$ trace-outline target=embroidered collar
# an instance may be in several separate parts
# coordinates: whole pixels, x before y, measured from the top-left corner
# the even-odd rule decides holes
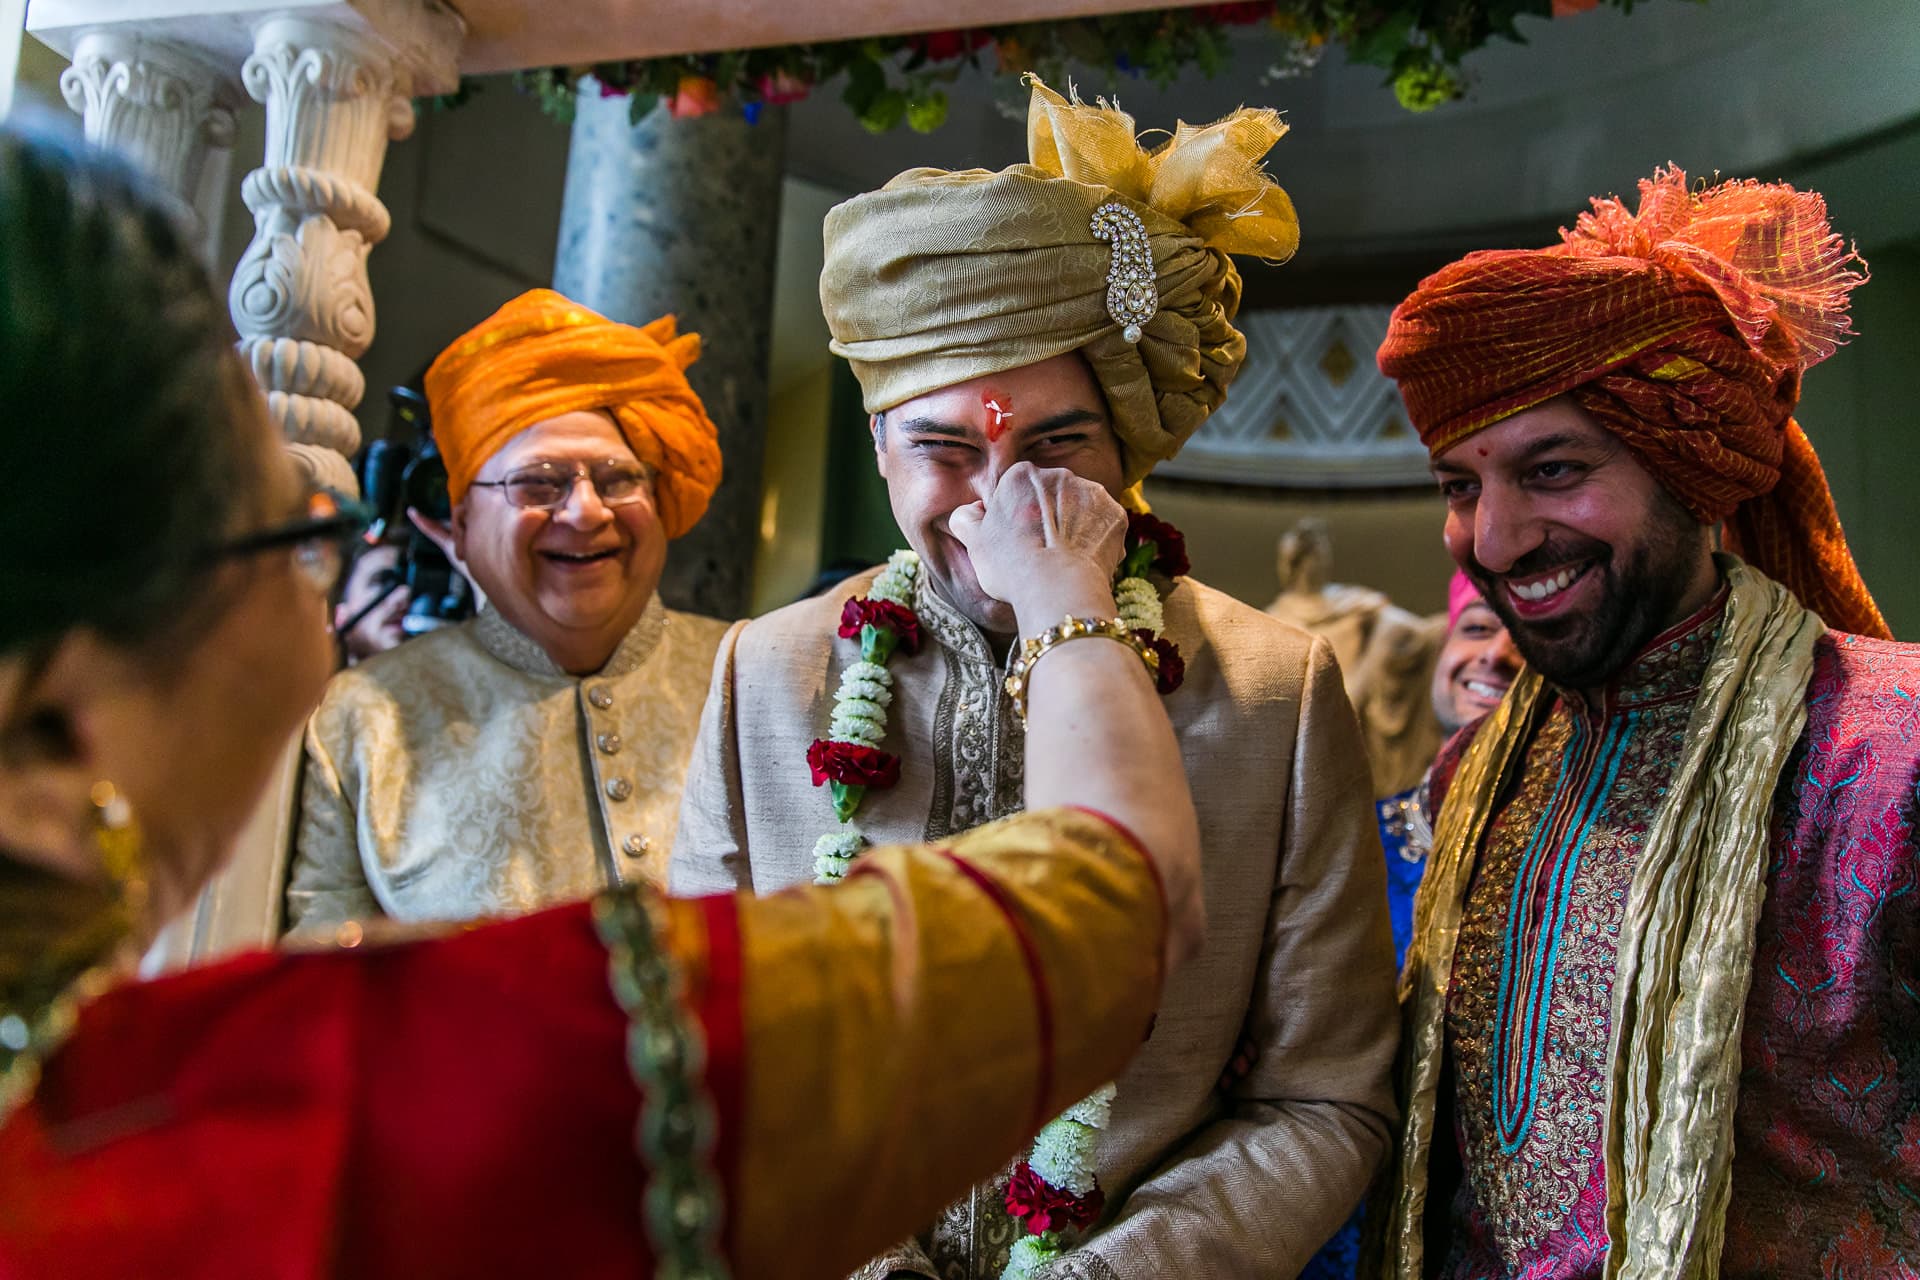
[[[557,666],[538,644],[516,628],[491,607],[482,610],[473,621],[475,639],[488,654],[511,668],[529,675],[572,680],[620,677],[634,672],[648,660],[664,639],[669,621],[668,611],[655,594],[635,625],[623,639],[602,669],[584,676],[574,676]]]
[[[1594,706],[1601,717],[1696,697],[1717,640],[1730,592],[1724,581],[1709,602],[1694,614],[1655,636],[1601,689],[1585,697],[1574,695],[1567,698],[1574,707]]]
[[[931,576],[923,572],[919,579],[914,600],[914,609],[926,633],[943,646],[966,660],[993,668],[996,664],[990,645],[978,626],[942,597],[931,581]]]

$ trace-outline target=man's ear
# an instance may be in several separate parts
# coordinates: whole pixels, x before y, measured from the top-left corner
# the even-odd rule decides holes
[[[15,656],[0,659],[0,847],[43,865],[68,866],[85,857],[91,810],[90,790],[107,772],[98,755],[99,687],[118,663],[101,642],[82,632],[62,639],[51,654],[37,660]]]
[[[467,518],[467,500],[464,496],[461,501],[452,508],[449,528],[451,535],[454,558],[463,564],[466,557]]]

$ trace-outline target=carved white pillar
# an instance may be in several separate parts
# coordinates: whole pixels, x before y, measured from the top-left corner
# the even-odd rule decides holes
[[[374,337],[374,304],[367,272],[368,253],[390,230],[389,213],[375,195],[387,144],[410,133],[414,121],[407,80],[385,44],[343,24],[298,17],[274,17],[260,23],[241,77],[248,94],[266,106],[266,162],[243,179],[242,197],[255,218],[255,235],[234,272],[229,299],[243,354],[265,391],[272,412],[289,441],[323,447],[344,457],[359,449],[360,431],[352,411],[364,394],[365,380],[356,362]]]
[[[222,205],[220,186],[234,137],[237,84],[188,46],[112,29],[81,33],[74,45],[72,64],[61,74],[60,85],[65,102],[83,117],[85,136],[92,144],[121,153],[177,197],[201,240],[203,256],[212,261]]]

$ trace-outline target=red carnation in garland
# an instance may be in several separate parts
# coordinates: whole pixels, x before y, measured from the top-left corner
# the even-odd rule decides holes
[[[1127,544],[1132,549],[1151,542],[1155,547],[1150,567],[1169,578],[1182,576],[1190,572],[1190,564],[1183,535],[1175,526],[1150,514],[1130,513],[1128,517]]]
[[[1005,1194],[1005,1206],[1009,1214],[1023,1223],[1029,1234],[1038,1235],[1058,1227],[1086,1228],[1096,1220],[1104,1205],[1104,1192],[1096,1186],[1086,1197],[1079,1197],[1051,1186],[1024,1161],[1016,1169]]]
[[[901,650],[910,655],[917,653],[922,644],[922,634],[917,617],[913,611],[894,602],[867,597],[850,598],[845,602],[837,634],[844,639],[860,639],[863,626],[870,626],[892,632]]]
[[[1157,656],[1156,687],[1158,693],[1164,696],[1178,689],[1184,680],[1184,660],[1175,643],[1163,637],[1155,638],[1147,630],[1136,630],[1133,634],[1146,648]]]
[[[849,786],[887,788],[897,784],[900,773],[899,756],[876,748],[855,743],[816,739],[807,750],[807,761],[811,769],[813,785],[820,786],[830,781]]]

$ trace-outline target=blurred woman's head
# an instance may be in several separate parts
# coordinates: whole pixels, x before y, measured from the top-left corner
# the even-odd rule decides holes
[[[276,528],[298,535],[308,504],[235,350],[225,312],[170,208],[121,165],[63,141],[0,131],[0,472],[8,483],[0,523],[0,856],[77,881],[101,877],[92,837],[92,787],[107,780],[130,802],[144,834],[158,911],[175,907],[217,867],[328,670],[324,556],[309,538],[260,536]]]

